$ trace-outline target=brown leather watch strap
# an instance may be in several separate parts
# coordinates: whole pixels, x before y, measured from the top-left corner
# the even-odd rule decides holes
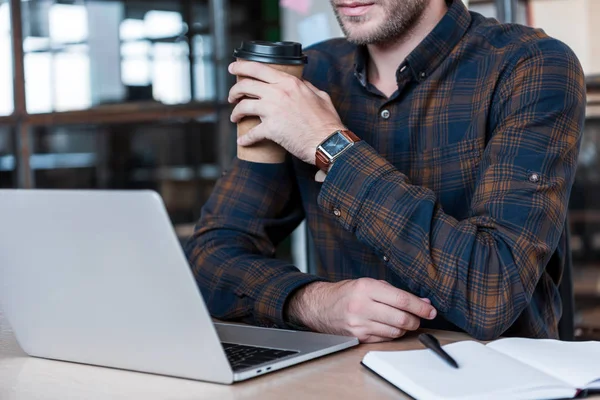
[[[341,130],[340,132],[346,137],[350,140],[355,143],[361,140],[359,139],[352,131],[348,130]]]
[[[321,170],[325,172],[327,172],[329,167],[329,161],[325,155],[318,149],[316,153],[316,166]]]

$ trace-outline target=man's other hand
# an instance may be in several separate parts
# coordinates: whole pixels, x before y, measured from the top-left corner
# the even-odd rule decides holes
[[[438,314],[428,299],[422,299],[412,294],[397,288],[387,282],[368,278],[355,279],[333,283],[316,282],[303,287],[290,298],[287,309],[287,319],[294,323],[299,323],[317,332],[357,337],[361,343],[370,343],[388,341],[401,337],[408,331],[413,331],[419,328],[421,318],[432,319]]]

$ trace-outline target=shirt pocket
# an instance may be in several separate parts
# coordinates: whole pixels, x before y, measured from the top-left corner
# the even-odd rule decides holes
[[[409,178],[412,184],[428,188],[435,192],[439,201],[446,212],[456,217],[463,217],[467,215],[469,206],[473,196],[482,152],[483,139],[475,139],[465,140],[445,146],[415,152],[412,158]]]

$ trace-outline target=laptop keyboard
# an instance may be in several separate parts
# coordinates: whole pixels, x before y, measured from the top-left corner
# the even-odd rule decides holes
[[[222,343],[224,349],[227,357],[232,367],[233,371],[237,371],[255,366],[289,356],[298,353],[298,351],[293,351],[245,345],[226,343]]]

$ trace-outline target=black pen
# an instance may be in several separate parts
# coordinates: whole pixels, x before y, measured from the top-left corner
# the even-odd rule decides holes
[[[455,368],[459,368],[457,363],[441,346],[439,342],[433,335],[424,333],[418,336],[420,342],[428,348],[433,351],[444,360],[451,366]]]

